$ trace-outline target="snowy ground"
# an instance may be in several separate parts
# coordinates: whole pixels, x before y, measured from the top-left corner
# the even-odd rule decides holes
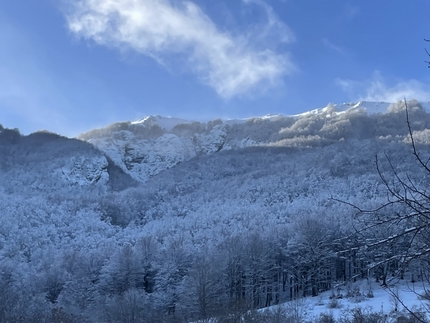
[[[430,302],[426,300],[422,297],[428,287],[419,282],[413,284],[409,282],[402,281],[390,284],[388,288],[383,288],[379,284],[374,282],[361,281],[346,286],[342,286],[332,291],[325,292],[316,297],[310,297],[296,301],[288,302],[281,305],[287,312],[294,311],[305,320],[309,320],[313,318],[317,318],[324,313],[333,315],[336,319],[354,309],[359,307],[365,311],[383,313],[393,318],[408,314],[407,308],[416,312],[430,312]],[[396,294],[400,301],[396,301]],[[272,307],[271,310],[276,310],[276,307]]]

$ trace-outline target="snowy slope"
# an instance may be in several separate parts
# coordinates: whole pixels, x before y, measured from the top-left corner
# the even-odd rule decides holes
[[[81,190],[88,188],[93,189],[97,186],[100,190],[104,190],[110,185],[109,162],[105,155],[88,143],[79,140],[66,138],[55,134],[44,132],[39,132],[26,136],[21,136],[13,130],[4,129],[0,136],[0,176],[3,180],[3,186],[11,190],[18,189],[22,192],[22,188],[26,190],[48,191],[76,189]]]
[[[396,282],[387,287],[383,287],[371,279],[339,286],[336,290],[325,292],[316,297],[309,297],[295,301],[288,302],[278,306],[289,312],[293,307],[300,315],[302,320],[309,320],[321,317],[321,315],[326,315],[333,316],[334,319],[347,318],[351,317],[354,310],[360,309],[364,313],[377,313],[385,316],[388,322],[399,322],[401,317],[408,317],[410,314],[408,310],[412,310],[416,312],[425,313],[429,307],[429,302],[422,297],[428,290],[428,285],[421,282],[412,283],[405,280]],[[277,305],[264,310],[276,311],[278,307]]]

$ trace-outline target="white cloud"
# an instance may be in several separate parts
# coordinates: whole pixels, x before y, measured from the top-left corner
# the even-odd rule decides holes
[[[70,9],[66,13],[69,29],[78,36],[93,40],[98,44],[122,50],[132,50],[164,62],[169,62],[172,57],[182,57],[181,61],[206,84],[214,88],[220,96],[227,98],[246,93],[258,87],[273,86],[280,82],[285,74],[289,74],[296,68],[287,54],[278,53],[272,48],[267,47],[261,48],[252,39],[258,39],[258,35],[236,35],[220,30],[210,18],[195,4],[189,1],[173,2],[166,0],[79,0],[71,3]],[[266,11],[268,20],[262,33],[276,32],[282,34],[278,42],[288,42],[293,40],[293,35],[286,25],[279,20],[269,6],[260,0],[246,0],[247,4],[257,1]]]
[[[389,102],[396,102],[405,98],[409,100],[411,99],[415,99],[419,101],[426,101],[430,99],[430,85],[413,79],[410,80],[400,81],[394,84],[387,84],[387,81],[382,76],[380,72],[376,71],[370,80],[362,81],[358,81],[342,79],[337,79],[336,84],[342,88],[350,97],[354,101],[366,101]]]
[[[266,39],[272,37],[276,37],[280,43],[287,43],[295,41],[295,35],[285,23],[280,20],[274,11],[272,7],[267,4],[264,0],[243,0],[244,3],[249,4],[255,4],[263,9],[267,17],[267,22],[265,22],[265,25],[256,25],[254,26],[260,30],[258,34],[259,38]],[[254,38],[257,35],[253,34]]]

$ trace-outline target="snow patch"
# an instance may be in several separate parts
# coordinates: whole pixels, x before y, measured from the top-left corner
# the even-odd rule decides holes
[[[137,121],[131,122],[131,124],[138,125],[150,126],[157,125],[165,131],[169,132],[176,126],[180,124],[190,124],[195,121],[192,121],[178,118],[170,117],[165,117],[158,115],[154,116],[149,116]]]

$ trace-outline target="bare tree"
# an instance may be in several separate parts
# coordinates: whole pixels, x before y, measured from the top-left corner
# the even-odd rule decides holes
[[[364,210],[354,205],[352,206],[358,210],[357,218],[362,220],[363,226],[357,229],[357,234],[362,237],[361,241],[366,253],[373,250],[374,260],[369,266],[370,270],[382,271],[383,284],[387,286],[387,276],[389,272],[394,277],[403,278],[404,272],[414,266],[416,271],[418,263],[421,281],[430,275],[430,190],[428,186],[430,178],[430,152],[427,147],[421,146],[415,139],[412,127],[411,114],[406,98],[403,102],[406,115],[406,120],[408,131],[408,139],[411,149],[411,162],[415,164],[409,167],[410,171],[399,170],[399,165],[395,164],[391,157],[385,154],[383,159],[376,156],[376,168],[379,176],[387,192],[387,201],[376,209],[370,210]],[[425,322],[404,305],[400,298],[393,291],[392,296],[401,304],[420,322]],[[384,236],[379,233],[384,230]]]
[[[430,54],[426,48],[425,50],[428,56],[430,56]],[[425,61],[429,66],[428,67],[430,68],[430,61]],[[424,39],[424,41],[429,42],[430,42],[430,40],[426,39]]]

